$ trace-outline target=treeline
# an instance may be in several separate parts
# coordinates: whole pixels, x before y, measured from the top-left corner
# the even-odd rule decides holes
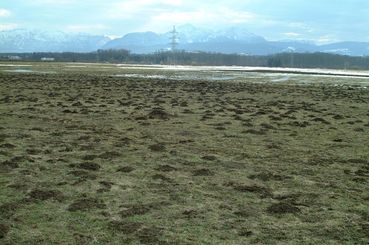
[[[175,51],[177,52],[164,51],[148,54],[135,54],[131,53],[127,50],[97,50],[99,51],[88,53],[75,53],[71,52],[55,53],[28,53],[6,54],[0,54],[0,60],[7,60],[38,61],[47,58],[51,58],[58,62],[97,62],[120,63],[151,64],[160,64],[193,65],[198,66],[202,65],[215,66],[249,66],[272,67],[312,68],[349,69],[369,69],[369,57],[357,57],[347,56],[325,53],[283,53],[274,55],[262,56],[253,56],[237,54],[205,53],[207,52],[195,52]]]

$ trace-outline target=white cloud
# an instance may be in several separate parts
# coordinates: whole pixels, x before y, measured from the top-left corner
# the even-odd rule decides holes
[[[38,5],[70,5],[74,3],[76,1],[72,0],[34,0],[30,3],[27,4]]]
[[[70,25],[66,27],[68,31],[75,32],[91,32],[104,30],[109,28],[108,27],[104,25],[100,24],[97,24],[93,25]]]
[[[335,42],[339,41],[338,39],[331,35],[326,35],[318,37],[315,41],[319,44],[326,44]]]
[[[2,31],[15,29],[19,26],[17,24],[11,23],[5,24],[7,23],[3,24],[5,23],[1,24],[0,22],[0,31]]]
[[[291,22],[293,23],[288,23],[288,25],[287,26],[293,29],[297,29],[302,30],[306,32],[310,33],[314,32],[314,28],[313,28],[309,25],[305,23],[297,22]]]
[[[140,30],[146,30],[165,31],[173,25],[177,25],[189,23],[198,26],[219,27],[219,25],[239,24],[243,24],[250,23],[257,20],[260,17],[250,12],[244,11],[236,11],[226,8],[217,8],[219,9],[208,10],[178,11],[171,12],[169,11],[164,12],[153,15],[148,18],[145,25]]]
[[[301,36],[301,34],[293,32],[286,32],[288,33],[283,33],[283,35],[289,38],[297,38]]]
[[[176,22],[192,20],[193,18],[197,21],[200,19],[211,18],[210,22],[221,19],[226,19],[233,23],[243,23],[255,17],[255,15],[246,11],[240,11],[234,10],[227,6],[229,4],[217,3],[210,3],[211,5],[197,2],[190,0],[185,1],[181,0],[127,0],[113,3],[106,8],[106,17],[113,19],[131,19],[135,17],[145,19],[161,19],[165,20],[169,19],[171,21]]]
[[[11,15],[11,12],[10,11],[6,9],[1,9],[0,7],[0,17],[7,17]]]

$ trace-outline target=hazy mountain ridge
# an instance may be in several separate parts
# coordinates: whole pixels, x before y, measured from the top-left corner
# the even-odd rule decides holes
[[[198,28],[191,25],[178,26],[178,39],[179,43],[178,50],[214,52],[227,53],[238,53],[256,55],[266,55],[284,52],[326,52],[344,55],[359,56],[365,56],[369,55],[369,43],[361,42],[342,42],[323,45],[319,45],[306,41],[285,40],[283,41],[269,41],[262,37],[249,32],[245,28],[239,27],[234,27],[218,30],[213,30],[202,28]],[[142,32],[140,33],[131,33],[117,39],[111,41],[104,45],[103,49],[111,49],[124,48],[130,50],[135,53],[149,53],[161,50],[168,50],[171,36],[170,32],[159,34],[152,32]]]
[[[15,29],[17,30],[3,31],[0,32],[0,52],[62,52],[66,51],[81,52],[89,52],[97,50],[111,40],[108,37],[102,36],[78,33],[80,34],[72,34],[55,31],[30,30],[22,29]]]
[[[365,56],[369,55],[369,43],[363,42],[342,42],[323,45],[317,45],[313,43],[305,41],[286,40],[282,41],[268,41],[264,37],[253,34],[243,27],[234,27],[215,30],[195,27],[191,25],[182,25],[177,28],[178,34],[178,50],[229,53],[238,53],[254,55],[266,55],[284,52],[326,52],[344,55],[359,56]],[[112,40],[106,36],[85,34],[72,34],[54,31],[50,32],[37,30],[33,30],[18,29],[18,30],[0,31],[0,52],[4,53],[17,52],[63,52],[67,51],[76,52],[91,52],[100,49],[127,49],[134,53],[151,53],[160,50],[169,50],[171,34],[170,32],[160,34],[153,32],[141,32],[129,33],[120,38]]]

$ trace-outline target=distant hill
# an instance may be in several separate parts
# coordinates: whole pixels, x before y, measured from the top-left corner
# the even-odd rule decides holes
[[[18,30],[0,31],[0,52],[4,53],[9,52],[62,52],[66,51],[81,52],[89,52],[94,51],[100,48],[112,39],[110,39],[104,36],[91,35],[87,34],[70,34],[62,32],[52,32],[37,30],[16,29]]]
[[[313,43],[304,41],[295,41],[291,40],[285,41],[269,41],[262,37],[249,32],[245,28],[239,27],[228,28],[215,31],[207,29],[197,28],[191,25],[178,26],[179,40],[179,44],[178,49],[182,50],[191,51],[217,52],[224,53],[238,53],[254,55],[266,55],[284,52],[324,52],[336,54],[356,56],[365,56],[369,55],[369,43],[361,42],[343,42],[324,45],[317,45]],[[169,45],[171,33],[158,34],[153,32],[141,32],[139,33],[130,33],[120,38],[111,41],[102,47],[104,49],[128,49],[135,53],[151,53],[160,50],[169,50]]]
[[[317,45],[311,42],[290,40],[284,41],[268,41],[264,37],[248,32],[248,30],[242,27],[234,27],[217,30],[198,28],[191,25],[182,25],[177,28],[179,40],[178,50],[194,51],[215,52],[228,54],[233,53],[253,55],[266,55],[287,52],[309,53],[318,52],[355,56],[369,56],[369,43],[363,42],[342,42],[323,45]],[[38,52],[88,52],[95,51],[99,49],[126,49],[138,54],[169,50],[170,46],[169,44],[171,35],[169,32],[165,33],[141,32],[129,33],[122,37],[112,40],[105,36],[82,34],[70,34],[62,32],[46,32],[48,31],[18,29],[18,30],[0,31],[0,52],[5,53]]]

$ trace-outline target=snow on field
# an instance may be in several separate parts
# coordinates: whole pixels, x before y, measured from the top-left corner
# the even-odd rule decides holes
[[[0,64],[0,67],[30,67],[34,65],[28,65],[14,64]]]
[[[67,68],[85,68],[88,66],[80,66],[74,65],[70,65],[68,66],[64,66]]]
[[[117,75],[114,76],[118,77],[126,77],[133,78],[131,77],[136,78],[152,78],[163,79],[167,79],[168,77],[164,75],[152,75],[136,74],[121,74]]]
[[[15,73],[32,73],[47,74],[56,74],[56,72],[54,71],[38,71],[23,69],[14,69],[12,70],[3,70],[4,72]]]
[[[132,65],[120,64],[116,66],[123,69],[139,68],[140,69],[160,69],[164,70],[185,71],[216,71],[229,72],[233,71],[242,72],[256,72],[277,73],[296,74],[319,75],[343,76],[358,77],[362,77],[369,78],[369,71],[340,70],[326,69],[317,69],[295,68],[286,68],[264,67],[254,67],[232,66],[181,66],[159,65]]]

